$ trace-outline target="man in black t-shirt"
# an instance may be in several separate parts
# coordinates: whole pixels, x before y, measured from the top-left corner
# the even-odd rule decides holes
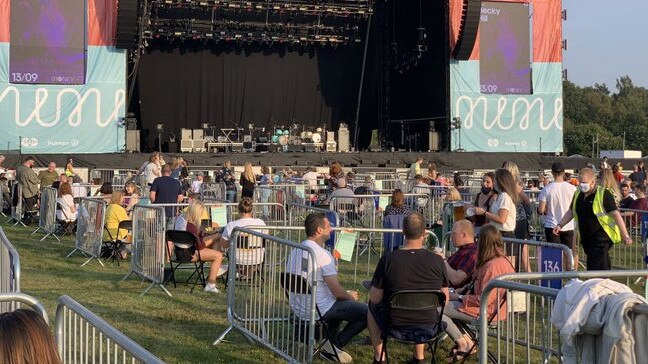
[[[380,363],[385,361],[384,357],[380,358],[382,350],[381,332],[385,329],[384,315],[387,309],[387,303],[392,294],[401,290],[442,290],[448,298],[448,281],[446,268],[443,259],[439,256],[423,247],[423,243],[426,237],[426,225],[424,217],[418,213],[410,213],[403,222],[404,245],[400,249],[384,255],[379,262],[374,274],[369,294],[369,306],[368,323],[374,354],[374,363]],[[392,327],[403,328],[410,330],[430,330],[432,326],[438,322],[438,313],[435,309],[431,311],[403,312],[396,310],[391,312],[390,319]],[[423,363],[425,348],[423,344],[415,345],[413,357],[408,363]]]
[[[587,270],[611,270],[611,263],[609,251],[613,244],[623,242],[627,245],[632,244],[632,240],[628,233],[622,217],[618,210],[612,194],[609,190],[597,185],[594,171],[588,168],[584,168],[579,171],[580,187],[576,192],[570,208],[561,219],[558,225],[553,229],[553,233],[558,235],[562,227],[575,217],[578,222],[580,241],[587,258]]]
[[[621,199],[619,205],[620,208],[626,209],[630,208],[630,207],[634,201],[634,200],[630,195],[630,187],[627,183],[623,183],[620,185]]]
[[[151,186],[149,197],[152,204],[174,204],[182,202],[184,198],[184,196],[180,182],[170,176],[171,172],[171,165],[165,164],[162,168],[162,176],[155,179]],[[176,210],[174,207],[165,207],[167,229],[172,229]]]

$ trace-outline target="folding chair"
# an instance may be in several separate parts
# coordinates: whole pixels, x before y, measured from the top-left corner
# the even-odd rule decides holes
[[[281,272],[280,282],[287,298],[289,298],[289,293],[298,294],[311,295],[311,287],[306,278],[302,277],[303,276],[285,272]],[[319,341],[322,333],[324,337],[314,351],[313,355],[317,354],[322,348],[327,341],[330,341],[331,334],[328,330],[326,322],[323,321],[321,312],[318,306],[316,304],[316,326],[315,339]],[[304,336],[292,338],[295,340],[305,341],[307,332],[308,331],[299,329],[301,330],[294,330],[296,335],[300,333]],[[296,326],[303,327],[308,327],[305,322],[295,315],[293,315],[294,323]],[[340,361],[337,351],[333,351],[338,362]]]
[[[124,220],[119,222],[117,230],[117,237],[113,237],[109,229],[105,225],[104,228],[107,232],[109,236],[110,240],[103,242],[104,248],[107,252],[105,257],[107,260],[116,261],[119,267],[119,261],[124,259],[121,254],[121,252],[125,247],[127,243],[126,241],[118,238],[120,230],[132,230],[132,220]],[[103,252],[101,256],[104,256]]]
[[[57,232],[60,236],[67,235],[74,236],[76,229],[76,220],[70,219],[62,208],[60,202],[57,202],[56,208],[57,212],[60,211],[62,212],[64,219],[59,219],[57,215],[57,221],[59,225],[59,228]]]
[[[197,238],[190,232],[178,230],[166,230],[166,241],[172,244],[166,244],[170,267],[170,271],[165,283],[172,281],[175,288],[177,283],[175,277],[175,273],[178,268],[182,269],[181,265],[193,264],[194,270],[184,283],[190,284],[191,279],[196,275],[196,278],[192,284],[191,293],[199,282],[205,288],[206,282],[203,270],[204,264],[201,258]],[[197,261],[192,262],[193,253],[197,254]]]
[[[263,292],[263,283],[265,279],[263,274],[263,269],[265,261],[265,240],[259,237],[249,235],[245,233],[238,233],[237,241],[232,243],[237,244],[236,249],[237,254],[236,258],[236,271],[237,275],[236,279],[240,281],[245,281],[253,285],[259,284]],[[225,281],[228,281],[229,269],[225,277]],[[229,249],[227,255],[229,260]],[[257,276],[261,278],[257,280]]]
[[[446,298],[445,293],[439,290],[402,290],[392,294],[387,303],[387,312],[385,312],[385,329],[382,333],[382,352],[388,364],[389,362],[387,344],[390,337],[397,342],[408,344],[426,344],[431,354],[431,363],[436,363],[436,353],[438,342],[445,329],[442,319]],[[438,318],[436,323],[428,328],[423,328],[411,329],[418,325],[418,321],[414,321],[406,327],[400,327],[392,326],[390,318],[393,311],[410,311],[419,315],[429,314],[430,312],[437,311]]]

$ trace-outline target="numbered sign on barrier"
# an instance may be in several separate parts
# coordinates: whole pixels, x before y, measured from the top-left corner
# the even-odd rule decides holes
[[[540,249],[538,263],[539,264],[538,271],[552,273],[563,272],[563,251],[560,249],[543,247]],[[562,279],[555,279],[553,280],[541,280],[540,285],[546,287],[557,289],[562,289]]]

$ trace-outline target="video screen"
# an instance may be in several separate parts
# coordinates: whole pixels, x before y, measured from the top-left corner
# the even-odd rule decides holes
[[[482,4],[480,23],[480,86],[482,94],[532,94],[530,32],[530,4],[518,3],[486,2],[485,0]]]
[[[84,84],[86,67],[86,9],[85,0],[11,0],[10,9],[10,52],[9,79],[10,83],[31,84]]]

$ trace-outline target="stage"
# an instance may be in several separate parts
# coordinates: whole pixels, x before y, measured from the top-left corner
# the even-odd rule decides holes
[[[522,171],[535,171],[539,169],[550,169],[551,163],[558,160],[564,163],[567,169],[582,168],[588,161],[598,166],[600,160],[587,158],[541,156],[537,153],[432,152],[366,152],[344,153],[313,153],[304,152],[300,153],[164,153],[165,161],[170,162],[172,156],[180,156],[188,162],[191,167],[216,167],[229,160],[236,166],[241,166],[246,162],[250,162],[254,165],[283,166],[325,166],[337,160],[346,168],[373,167],[406,168],[420,155],[425,159],[423,169],[427,168],[427,161],[435,161],[440,171],[487,169],[498,169],[505,160],[515,162]],[[66,158],[73,157],[75,166],[92,169],[136,169],[149,157],[149,153],[113,153],[111,154],[78,154],[74,155],[52,154],[35,154],[38,166],[46,166],[52,160],[60,167],[64,167]],[[3,164],[4,168],[16,168],[19,164],[19,154],[6,154],[7,158]]]

